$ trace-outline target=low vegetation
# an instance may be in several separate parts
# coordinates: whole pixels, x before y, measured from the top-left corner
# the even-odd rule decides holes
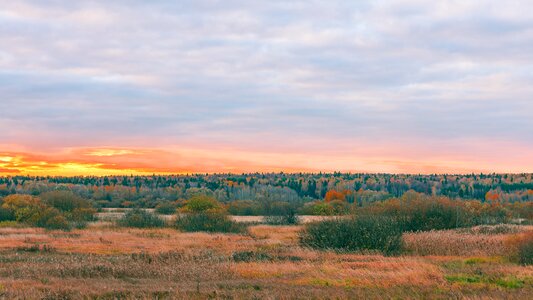
[[[533,293],[533,227],[526,225],[533,220],[532,176],[526,174],[516,175],[422,176],[337,174],[278,174],[216,175],[80,178],[36,178],[14,177],[0,180],[0,276],[4,279],[0,285],[0,295],[7,298],[121,298],[218,298],[241,299],[268,298],[335,298],[339,299],[422,298],[496,298],[525,299]],[[263,224],[237,222],[229,215],[250,216],[265,216]],[[260,222],[260,217],[240,217],[248,222]],[[62,229],[70,232],[52,231],[47,229]],[[327,216],[310,218],[302,215]]]
[[[392,218],[382,217],[372,217],[364,216],[345,219],[339,219],[329,220],[308,224],[302,232],[300,236],[300,240],[302,245],[317,249],[326,250],[350,251],[363,252],[370,250],[374,250],[379,251],[387,255],[398,254],[402,251],[402,233],[398,221]]]
[[[529,267],[510,261],[505,257],[479,251],[487,248],[487,244],[471,244],[471,249],[480,254],[446,255],[438,250],[442,244],[434,246],[436,255],[422,257],[412,252],[396,257],[383,256],[373,250],[351,253],[339,251],[320,251],[299,246],[299,232],[305,229],[301,226],[275,226],[263,225],[250,227],[251,235],[235,235],[180,232],[171,228],[123,229],[96,223],[89,228],[65,233],[34,228],[0,228],[0,274],[2,278],[2,296],[6,298],[49,299],[77,299],[81,298],[102,299],[205,299],[209,298],[234,299],[314,299],[433,299],[464,298],[487,299],[528,299],[533,291],[533,270]],[[520,232],[495,234],[456,231],[457,235],[448,237],[448,242],[479,236],[508,243],[533,229],[525,225]],[[418,234],[438,234],[443,231],[414,232],[411,243],[417,243]]]
[[[164,215],[172,215],[176,213],[177,211],[178,205],[174,202],[163,202],[156,205],[155,210],[156,213]]]
[[[515,252],[515,253],[512,257],[513,260],[521,264],[526,265],[533,265],[533,231],[526,231],[516,236],[510,240],[511,245]]]
[[[181,210],[182,214],[178,215],[175,222],[175,227],[180,230],[188,232],[194,232],[198,231],[211,232],[242,233],[246,231],[246,226],[230,219],[223,205],[211,197],[205,196],[194,196],[187,202]]]
[[[28,195],[11,195],[6,197],[1,201],[0,216],[0,221],[15,221],[32,226],[41,227],[49,229],[60,229],[67,230],[73,227],[82,228],[86,226],[87,222],[94,220],[94,215],[96,212],[89,203],[69,191],[55,191],[46,193],[39,197]]]
[[[298,217],[296,213],[296,209],[293,207],[289,206],[279,211],[274,214],[273,214],[266,216],[264,221],[266,224],[273,225],[296,225],[300,223],[299,217]]]
[[[207,232],[240,233],[244,233],[246,230],[245,224],[238,223],[230,219],[226,214],[218,212],[199,212],[197,213],[192,213],[177,217],[175,224],[177,229],[188,232],[196,232],[200,231]]]
[[[132,209],[124,214],[124,216],[117,221],[118,226],[141,228],[150,228],[165,227],[165,221],[155,214],[142,209]]]

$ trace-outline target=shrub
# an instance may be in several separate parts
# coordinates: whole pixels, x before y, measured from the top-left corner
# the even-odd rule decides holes
[[[76,208],[71,212],[66,215],[68,219],[74,222],[84,222],[95,221],[95,217],[96,211],[94,208]]]
[[[66,218],[62,215],[58,214],[54,216],[47,219],[46,221],[41,227],[48,229],[55,229],[66,230],[70,229],[70,225]]]
[[[446,197],[441,197],[429,196],[412,191],[408,191],[400,198],[395,198],[359,209],[357,214],[375,215],[392,217],[402,220],[401,225],[405,231],[423,231],[449,229],[465,227],[469,227],[483,223],[491,223],[505,221],[505,215],[503,210],[489,207],[478,202],[474,201],[468,201],[452,200]]]
[[[62,190],[56,190],[52,191],[46,192],[40,195],[40,200],[45,204],[53,207],[63,212],[70,212],[75,209],[84,208],[92,208],[91,203],[87,201],[70,191]]]
[[[290,210],[294,208],[292,207],[290,203],[283,201],[268,201],[264,203],[264,206],[263,211],[265,215],[273,216],[277,216],[284,215]]]
[[[196,195],[187,201],[183,209],[184,212],[194,213],[207,212],[219,212],[223,211],[222,205],[214,198],[209,196],[201,195]]]
[[[202,212],[198,213],[193,213],[177,217],[175,225],[178,229],[188,232],[195,232],[199,231],[212,232],[241,233],[245,231],[246,227],[245,225],[236,222],[232,220],[226,215],[222,213],[217,213]]]
[[[132,209],[125,213],[124,216],[117,221],[117,225],[128,227],[145,228],[164,227],[165,223],[163,219],[154,214],[142,209]]]
[[[346,201],[338,200],[333,200],[328,204],[332,207],[334,215],[344,215],[350,212],[350,205]]]
[[[72,223],[77,228],[84,228],[87,222],[95,220],[95,215],[96,211],[92,206],[92,204],[70,191],[62,190],[57,190],[44,193],[40,195],[41,201],[45,204],[55,208],[62,212],[67,221]]]
[[[524,265],[532,265],[533,263],[533,242],[530,238],[529,242],[522,244],[519,248],[519,254],[518,252],[519,258],[519,262]]]
[[[533,265],[533,231],[528,231],[521,235],[521,236],[517,244],[517,259],[518,263],[525,265]]]
[[[306,203],[301,210],[301,214],[308,215],[334,215],[334,210],[332,206],[328,203],[322,201],[318,201],[314,202]]]
[[[380,217],[355,217],[348,219],[341,219],[327,220],[308,224],[300,235],[300,243],[305,246],[311,247],[317,249],[327,250],[354,251],[377,250],[387,255],[397,254],[401,252],[402,246],[402,232],[396,220],[392,218]]]
[[[155,208],[155,212],[165,215],[172,215],[176,213],[177,208],[177,204],[172,202],[161,202],[163,203],[159,203]]]
[[[250,216],[261,215],[263,214],[263,210],[261,205],[260,203],[256,201],[245,200],[241,200],[239,201],[233,201],[229,203],[228,212],[232,215]]]
[[[1,207],[0,208],[0,221],[15,221],[15,216],[12,210]]]
[[[66,218],[62,215],[60,211],[55,208],[51,207],[47,207],[33,215],[31,219],[27,221],[32,225],[48,229],[61,229],[66,230],[70,229],[69,223]]]
[[[2,208],[12,212],[15,217],[16,221],[30,225],[50,229],[60,229],[67,230],[71,228],[68,221],[62,213],[56,208],[48,206],[41,202],[39,198],[34,197],[27,195],[12,195],[5,198]]]
[[[292,208],[287,210],[284,214],[280,215],[268,216],[265,217],[265,223],[272,225],[295,225],[299,224],[299,219],[294,208]]]
[[[3,201],[2,207],[5,209],[11,210],[12,212],[16,213],[17,210],[36,206],[40,204],[40,199],[29,195],[25,195],[15,194],[14,195],[10,195],[4,198]]]

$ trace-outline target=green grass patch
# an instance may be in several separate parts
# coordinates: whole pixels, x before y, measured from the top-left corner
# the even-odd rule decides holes
[[[500,257],[470,257],[472,258],[465,259],[464,262],[467,265],[488,264],[493,263],[502,263],[503,261],[504,260]]]
[[[503,278],[497,279],[494,283],[497,285],[501,287],[508,288],[512,289],[521,288],[524,286],[525,281],[521,279],[514,277],[510,277],[508,278]]]
[[[23,228],[28,226],[26,224],[20,223],[16,221],[1,221],[0,224],[0,228]]]
[[[497,278],[489,277],[481,275],[461,274],[456,275],[449,275],[445,276],[446,280],[451,283],[468,284],[483,284],[492,285],[508,289],[515,289],[524,287],[526,280],[515,277],[505,277]]]
[[[480,283],[484,282],[483,277],[479,275],[478,275],[458,274],[460,275],[449,275],[445,276],[445,279],[453,283],[469,284],[474,283]]]

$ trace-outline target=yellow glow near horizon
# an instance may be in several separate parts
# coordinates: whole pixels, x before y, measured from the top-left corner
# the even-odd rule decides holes
[[[13,157],[7,156],[0,156],[0,161],[5,162],[11,162],[13,159]]]
[[[106,148],[69,148],[53,153],[0,152],[0,176],[19,175],[46,176],[84,176],[174,174],[199,173],[216,173],[281,172],[331,172],[335,171],[350,172],[415,173],[429,174],[436,173],[470,173],[489,172],[512,173],[528,172],[512,157],[497,163],[487,160],[469,157],[459,159],[453,156],[429,156],[420,158],[407,155],[399,150],[393,157],[389,154],[347,152],[334,154],[316,152],[312,153],[261,151],[255,151],[240,149],[200,147],[196,148],[170,147],[164,149],[152,148]]]
[[[38,165],[27,166],[18,169],[18,172],[14,172],[12,173],[6,172],[5,175],[19,175],[42,176],[90,176],[127,175],[150,175],[154,172],[132,169],[112,169],[106,168],[101,164],[86,164],[74,162],[70,162],[66,163],[62,163],[54,164],[42,163]]]
[[[91,156],[98,156],[102,157],[115,156],[133,154],[137,153],[136,151],[125,149],[95,149],[87,152],[86,155]]]

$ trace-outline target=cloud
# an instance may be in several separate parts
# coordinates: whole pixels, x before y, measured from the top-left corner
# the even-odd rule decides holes
[[[403,149],[405,156],[426,148],[425,157],[449,153],[470,157],[476,150],[494,162],[482,168],[500,168],[505,159],[491,144],[512,145],[526,164],[522,168],[531,169],[531,156],[520,149],[533,147],[533,72],[533,20],[528,13],[533,5],[523,1],[357,1],[246,1],[196,1],[173,3],[166,1],[95,1],[87,2],[27,0],[5,3],[0,10],[0,102],[6,109],[0,110],[0,144],[16,145],[31,152],[52,153],[74,148],[163,148],[177,145],[196,149],[231,148],[242,151],[289,152],[321,154],[336,149],[350,149],[385,145]]]

